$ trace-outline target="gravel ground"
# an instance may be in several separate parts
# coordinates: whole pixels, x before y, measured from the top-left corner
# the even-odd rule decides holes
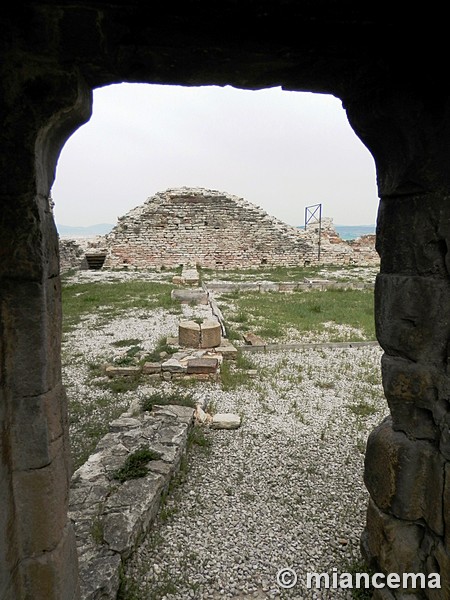
[[[211,446],[194,449],[189,458],[190,467],[183,481],[171,495],[153,531],[128,565],[128,576],[136,581],[140,593],[135,598],[178,600],[189,598],[351,598],[351,593],[338,590],[308,590],[305,585],[307,571],[333,573],[333,567],[342,572],[360,563],[359,539],[364,526],[367,493],[363,485],[363,453],[368,432],[383,418],[387,408],[377,378],[381,352],[377,346],[356,349],[280,352],[251,355],[259,374],[248,386],[229,393],[210,387],[206,393],[218,412],[237,412],[243,416],[242,428],[234,431],[205,431]],[[276,573],[284,567],[293,568],[298,576],[297,586],[285,592],[276,583]],[[349,405],[359,406],[362,412],[374,412],[367,416],[356,416]]]
[[[204,398],[214,412],[235,412],[242,416],[242,428],[233,431],[203,430],[207,445],[193,445],[180,481],[171,492],[151,532],[127,565],[126,577],[131,586],[127,600],[145,600],[311,598],[351,598],[349,590],[329,589],[314,590],[306,588],[306,574],[310,572],[333,573],[333,567],[341,572],[351,568],[361,571],[359,541],[364,525],[368,496],[363,484],[363,461],[367,434],[388,414],[380,377],[380,347],[279,351],[247,355],[255,370],[245,386],[226,392],[217,384],[199,383],[193,390],[199,399]],[[152,386],[140,386],[137,390],[112,396],[109,391],[96,387],[89,375],[89,362],[96,362],[113,352],[112,341],[137,337],[146,350],[152,350],[160,336],[176,335],[179,316],[159,311],[148,315],[135,314],[115,319],[99,329],[95,316],[90,316],[66,337],[63,346],[63,377],[70,403],[72,443],[75,455],[83,450],[83,432],[89,423],[107,424],[111,418],[127,409],[131,402],[148,394]],[[299,579],[292,589],[284,590],[277,583],[277,571],[287,567],[294,569]],[[198,315],[199,307],[183,306],[184,316]],[[137,275],[108,274],[109,280]],[[97,273],[86,272],[82,278],[99,278]],[[160,383],[159,388],[171,389],[171,383]]]

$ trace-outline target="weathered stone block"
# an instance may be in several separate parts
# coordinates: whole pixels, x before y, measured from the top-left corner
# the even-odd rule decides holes
[[[176,289],[172,290],[171,295],[172,299],[177,300],[181,303],[190,304],[195,304],[206,305],[208,302],[208,294],[201,288],[197,289]]]
[[[179,333],[178,337],[180,346],[184,347],[193,348],[199,348],[201,336],[200,331],[200,325],[192,321],[181,321],[179,324]]]
[[[80,569],[81,593],[82,600],[96,600],[99,596],[99,590],[105,599],[111,599],[116,597],[120,582],[120,575],[121,559],[120,554],[111,552],[104,556],[94,556],[88,561],[84,561]]]
[[[213,416],[211,427],[215,429],[238,429],[241,425],[241,418],[239,415],[231,413],[218,413]]]
[[[150,362],[146,362],[142,367],[142,373],[145,374],[157,374],[161,372],[161,363]]]
[[[369,500],[367,515],[367,525],[364,533],[362,549],[366,559],[370,563],[376,563],[376,571],[383,571],[387,573],[400,573],[407,572],[418,573],[423,572],[420,549],[424,535],[424,529],[421,525],[401,520],[381,511],[372,500]]]
[[[427,441],[410,439],[404,433],[393,430],[391,418],[387,418],[371,433],[368,439],[366,452],[364,481],[373,500],[380,509],[402,519],[410,521],[423,519],[436,534],[443,535],[444,529],[443,517],[444,461],[434,445]]]
[[[184,365],[179,361],[173,358],[171,358],[166,361],[165,361],[161,364],[161,368],[162,372],[178,373],[185,372],[186,370],[186,366]]]
[[[224,360],[233,360],[237,358],[238,353],[237,348],[226,339],[222,338],[221,341],[221,345],[215,348],[215,352],[221,354]]]
[[[105,374],[109,377],[119,377],[138,376],[141,372],[141,368],[137,366],[136,367],[132,366],[116,366],[110,365],[105,368]]]
[[[19,567],[22,584],[21,592],[23,598],[29,598],[35,600],[78,600],[80,591],[78,576],[78,564],[74,534],[72,527],[69,522],[65,527],[58,545],[38,557],[29,558],[22,561]]]
[[[60,438],[66,430],[67,414],[67,402],[64,388],[59,384],[52,390],[40,396],[20,398],[16,403],[16,409],[13,415],[12,435],[15,449],[14,457],[16,470],[24,470],[38,468],[45,466],[53,460],[55,453],[61,451],[60,444],[52,444]]]
[[[450,585],[447,583],[450,582],[450,551],[439,541],[432,539],[431,542],[428,556],[425,565],[425,573],[440,573],[441,579],[441,589],[427,589],[427,597],[431,600],[450,600]]]
[[[445,468],[445,482],[443,502],[444,519],[446,535],[445,544],[446,551],[450,554],[450,463],[447,462]],[[449,561],[449,574],[450,572],[450,559]]]
[[[447,346],[450,335],[450,284],[448,280],[429,277],[405,276],[381,274],[377,276],[375,290],[375,309],[377,336],[381,346],[388,354],[406,358],[414,362],[420,361],[437,365],[443,364],[447,358]]]
[[[67,522],[68,489],[69,481],[67,458],[63,449],[63,439],[58,442],[60,451],[55,453],[55,457],[51,463],[44,467],[15,473],[13,480],[15,503],[17,514],[21,516],[17,523],[21,538],[22,546],[26,555],[37,555],[49,552],[58,545]]]
[[[207,320],[202,323],[200,327],[201,331],[201,335],[200,348],[213,348],[219,346],[221,342],[221,331],[220,322],[213,320]]]
[[[248,332],[244,334],[244,340],[248,345],[257,346],[264,346],[265,344],[264,340],[263,339],[252,332]]]
[[[216,373],[218,368],[219,363],[217,358],[197,358],[188,360],[187,365],[187,374],[210,373]]]
[[[164,476],[151,472],[143,478],[135,479],[124,482],[116,492],[108,497],[105,503],[105,514],[103,520],[103,539],[110,549],[121,554],[123,558],[129,557],[142,534],[156,515],[164,486]]]
[[[403,431],[410,436],[422,439],[436,439],[439,431],[433,417],[433,412],[438,396],[437,375],[431,366],[418,364],[399,357],[384,355],[382,359],[382,370],[384,391],[391,411],[394,429]]]

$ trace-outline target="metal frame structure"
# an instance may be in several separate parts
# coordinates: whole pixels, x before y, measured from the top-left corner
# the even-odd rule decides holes
[[[320,261],[321,251],[321,233],[322,211],[322,204],[317,204],[305,207],[305,231],[308,224],[317,224],[317,222],[319,226],[318,245],[318,261]]]

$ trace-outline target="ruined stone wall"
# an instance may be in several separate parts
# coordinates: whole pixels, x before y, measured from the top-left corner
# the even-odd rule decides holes
[[[203,267],[228,269],[267,266],[291,266],[316,263],[319,259],[318,230],[313,226],[305,230],[290,226],[271,216],[258,207],[241,198],[222,192],[197,188],[180,188],[158,193],[120,219],[113,231],[103,238],[102,244],[109,250],[104,267],[122,267],[126,265],[142,268],[149,267],[176,267],[182,264],[197,264]],[[374,245],[371,251],[362,254],[337,235],[330,220],[325,220],[321,231],[320,262],[326,264],[362,264],[376,264],[378,260]]]

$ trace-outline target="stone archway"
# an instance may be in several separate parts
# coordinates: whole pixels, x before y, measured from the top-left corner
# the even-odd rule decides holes
[[[353,2],[336,9],[333,4],[256,2],[216,6],[206,2],[185,2],[179,10],[169,7],[156,13],[143,2],[107,4],[93,0],[69,5],[27,2],[2,10],[1,149],[2,173],[0,231],[1,362],[0,413],[2,447],[0,469],[0,592],[1,598],[74,599],[78,597],[75,544],[67,513],[68,479],[67,423],[60,365],[60,299],[57,238],[48,198],[60,149],[73,130],[89,118],[92,88],[122,81],[188,85],[227,84],[250,89],[281,85],[290,90],[328,92],[342,98],[352,126],[375,157],[381,201],[377,234],[381,265],[376,291],[377,335],[384,350],[383,381],[392,417],[373,432],[368,445],[365,480],[371,495],[364,546],[376,569],[388,571],[440,572],[447,588],[426,591],[426,597],[449,599],[450,553],[450,514],[448,340],[450,336],[448,239],[450,234],[449,94],[435,88],[440,76],[443,37],[436,30],[426,48],[403,44],[397,33],[407,26],[409,38],[417,37],[435,16],[431,14],[389,16]],[[391,42],[380,47],[383,36]]]

